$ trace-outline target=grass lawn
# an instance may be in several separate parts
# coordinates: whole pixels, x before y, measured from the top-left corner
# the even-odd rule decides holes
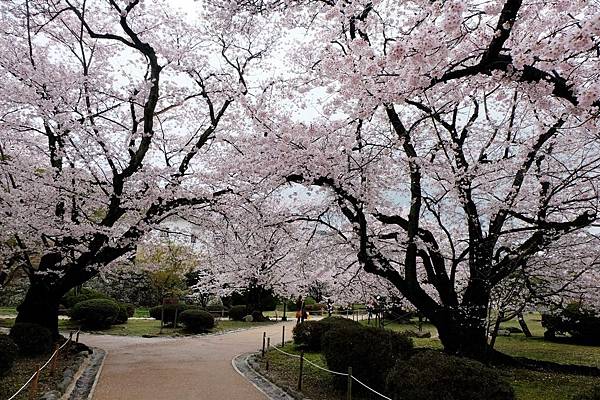
[[[0,315],[15,315],[17,314],[16,307],[0,307]]]
[[[553,343],[543,340],[543,331],[539,314],[530,314],[525,317],[534,338],[527,338],[522,334],[514,334],[508,337],[498,337],[495,348],[510,355],[560,363],[600,367],[600,347]],[[499,373],[512,384],[519,400],[570,400],[573,394],[595,384],[600,384],[598,377],[589,377],[574,375],[532,371],[524,369],[498,368]],[[305,367],[306,378],[303,390],[307,397],[328,400],[344,398],[343,394],[335,392],[332,388],[332,376],[309,365]],[[272,349],[269,353],[270,377],[293,388],[297,386],[298,372],[298,359],[288,357]],[[423,329],[432,333],[432,339],[413,339],[416,347],[442,348],[435,328],[430,324],[424,324]],[[396,331],[417,330],[416,324],[405,324],[391,323],[385,325],[386,329],[391,329]],[[305,353],[306,358],[325,367],[325,361],[319,353]],[[284,350],[291,353],[299,354],[292,344],[286,344]],[[502,327],[518,326],[517,321],[510,321]]]
[[[163,328],[162,334],[160,330],[160,321],[149,319],[130,319],[126,324],[114,325],[109,329],[95,332],[94,333],[123,336],[142,336],[144,335],[157,336],[161,335],[166,336],[172,336],[187,335],[181,329]],[[256,327],[270,324],[272,322],[252,323],[241,321],[230,321],[216,321],[216,326],[210,331],[214,333],[223,332],[239,329]],[[77,329],[78,325],[69,319],[63,320],[59,320],[59,329],[65,331]],[[15,323],[13,318],[0,319],[0,327],[5,327],[10,328]]]

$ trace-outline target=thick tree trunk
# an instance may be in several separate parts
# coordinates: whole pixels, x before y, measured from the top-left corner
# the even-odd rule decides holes
[[[41,325],[45,327],[51,331],[55,339],[59,338],[58,323],[58,308],[61,296],[52,291],[46,284],[36,281],[32,281],[30,286],[22,303],[17,308],[18,313],[15,323],[33,323]]]
[[[489,353],[489,347],[486,333],[485,326],[474,326],[466,324],[454,323],[450,322],[442,323],[437,322],[436,326],[438,330],[439,337],[444,347],[444,351],[450,354],[468,357],[480,360],[485,360]]]
[[[521,312],[518,316],[518,321],[525,336],[529,338],[532,337],[532,334],[526,322],[522,313]]]

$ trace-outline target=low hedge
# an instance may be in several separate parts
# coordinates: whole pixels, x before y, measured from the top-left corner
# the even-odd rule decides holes
[[[398,360],[405,360],[412,355],[413,343],[411,339],[397,332],[367,327],[336,327],[327,331],[323,336],[321,346],[329,369],[341,372],[345,372],[352,366],[353,375],[368,386],[380,391],[385,388],[386,377],[388,373],[394,366]],[[338,387],[345,387],[347,379],[336,376],[335,382]]]
[[[122,303],[116,303],[118,307],[118,313],[113,323],[116,324],[124,324],[128,321],[129,315],[128,310],[126,305]]]
[[[12,368],[17,357],[19,349],[17,345],[12,338],[4,334],[0,334],[0,377],[8,374]]]
[[[208,312],[202,310],[194,309],[189,309],[182,312],[180,316],[180,319],[185,328],[185,330],[194,333],[201,333],[206,332],[213,328],[215,324],[215,320],[213,316]]]
[[[232,307],[231,307],[228,313],[229,319],[236,321],[243,321],[245,316],[249,314],[247,311],[247,309],[246,305],[237,305]]]
[[[500,378],[498,373],[479,362],[472,360],[448,355],[438,351],[428,350],[419,352],[408,360],[399,360],[394,367],[388,374],[386,381],[386,394],[394,400],[482,400],[515,400],[514,391],[510,384]]]
[[[81,323],[83,328],[90,329],[107,329],[113,324],[117,323],[120,312],[123,317],[123,310],[118,303],[107,299],[91,299],[76,304],[71,311],[71,317],[72,319]]]
[[[53,336],[51,331],[45,327],[34,323],[16,323],[11,329],[9,335],[17,346],[21,354],[31,356],[43,354],[47,353],[51,350],[53,341]]]
[[[343,317],[329,317],[316,321],[305,321],[302,323],[295,326],[293,330],[293,339],[295,344],[310,351],[317,351],[321,350],[321,343],[324,334],[330,330],[339,327],[354,327],[359,328],[363,326],[360,323]]]
[[[66,294],[62,297],[61,302],[65,307],[69,309],[75,306],[77,303],[93,299],[107,299],[110,297],[96,290],[85,288],[83,288],[76,294],[74,290],[72,289]]]

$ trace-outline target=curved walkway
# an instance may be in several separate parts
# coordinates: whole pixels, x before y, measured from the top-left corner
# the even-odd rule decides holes
[[[266,332],[274,343],[281,341],[282,323],[254,328],[247,330],[223,334],[181,338],[182,339],[164,338],[121,337],[104,335],[82,335],[81,341],[91,346],[102,348],[108,352],[93,398],[95,400],[141,400],[166,399],[183,400],[189,399],[200,400],[263,400],[267,397],[234,370],[231,360],[241,353],[257,351],[262,345],[262,332]],[[296,321],[286,322],[286,337],[291,338],[291,331]]]

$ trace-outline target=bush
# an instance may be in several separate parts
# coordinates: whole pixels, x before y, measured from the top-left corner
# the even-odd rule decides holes
[[[89,300],[94,299],[108,299],[109,297],[102,293],[92,289],[82,288],[77,295],[73,289],[63,296],[61,302],[65,307],[70,309],[80,302]]]
[[[553,339],[556,334],[568,334],[576,341],[581,343],[592,344],[600,343],[600,316],[596,312],[579,302],[574,302],[569,304],[563,309],[550,314],[542,314],[542,325],[546,330],[544,337],[547,339]]]
[[[18,347],[20,353],[26,355],[40,355],[48,352],[52,349],[53,337],[51,331],[45,327],[34,323],[16,323],[11,329],[9,335]]]
[[[134,304],[128,303],[120,303],[125,307],[127,314],[128,318],[130,318],[134,316],[135,314],[136,307]]]
[[[12,338],[4,334],[0,334],[0,377],[7,375],[10,371],[17,357],[18,353],[18,347]]]
[[[499,377],[497,372],[476,361],[448,355],[437,351],[428,350],[417,353],[407,361],[403,360],[398,361],[387,377],[386,394],[396,400],[482,400],[511,400],[515,399],[513,388]]]
[[[361,327],[360,323],[351,320],[346,318],[338,317],[330,317],[317,321],[306,321],[295,326],[293,330],[293,336],[294,342],[297,346],[301,346],[310,351],[317,351],[321,350],[321,344],[323,335],[331,329],[338,327]]]
[[[269,318],[265,317],[261,311],[253,311],[251,314],[251,315],[253,319],[252,321],[255,322],[265,322],[269,321]]]
[[[184,304],[168,304],[164,306],[164,317],[163,322],[166,324],[174,324],[175,320],[176,312],[177,314],[177,320],[180,321],[180,317],[181,313],[187,310],[200,310],[200,307],[196,306],[191,306]],[[149,309],[149,316],[157,320],[161,320],[162,312],[162,306],[157,306]]]
[[[200,333],[208,331],[214,327],[215,323],[214,317],[209,313],[205,311],[196,309],[189,309],[182,312],[180,316],[180,319],[184,326],[187,331],[194,333]]]
[[[346,372],[348,367],[352,367],[353,375],[369,386],[377,390],[382,390],[385,386],[385,381],[387,374],[394,366],[399,359],[406,359],[412,354],[413,341],[400,333],[374,328],[358,327],[335,327],[324,334],[322,341],[322,349],[329,369],[340,372]],[[346,378],[336,377],[336,383],[342,387],[346,384]]]
[[[580,392],[576,394],[572,397],[572,400],[600,400],[600,385],[593,387],[582,392]]]
[[[126,323],[129,317],[128,310],[126,305],[122,303],[116,303],[118,307],[119,310],[117,316],[114,321],[113,324],[122,324]]]
[[[228,315],[231,320],[238,321],[243,321],[244,317],[249,314],[248,313],[245,305],[237,305],[230,308]]]
[[[108,329],[112,324],[117,323],[119,317],[119,313],[123,313],[118,303],[107,299],[92,299],[77,303],[71,311],[71,318],[76,321],[80,322],[84,328],[93,329]]]

